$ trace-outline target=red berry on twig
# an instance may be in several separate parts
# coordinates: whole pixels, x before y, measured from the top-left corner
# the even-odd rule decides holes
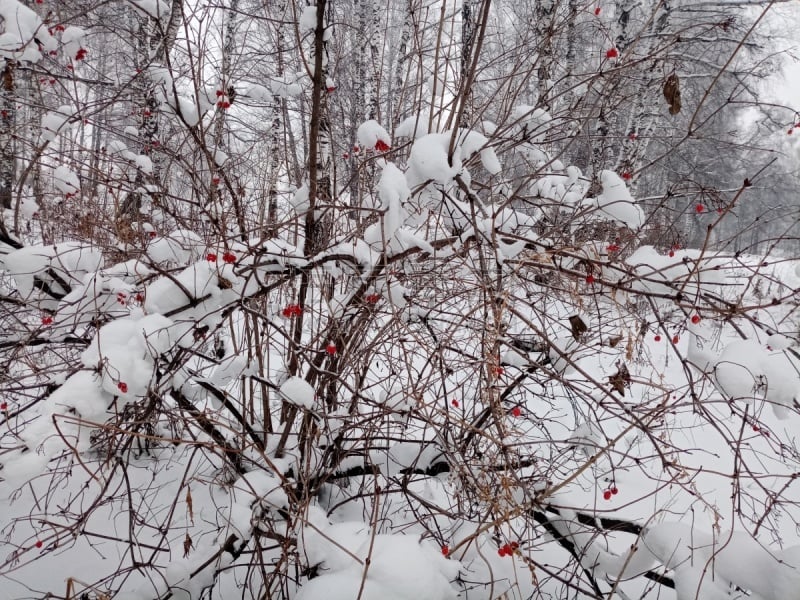
[[[618,57],[619,53],[617,49],[613,47],[609,49],[608,49],[606,53],[606,58],[610,59],[614,59]]]
[[[127,393],[128,389],[127,383],[120,381],[117,386],[119,390],[123,393]]]

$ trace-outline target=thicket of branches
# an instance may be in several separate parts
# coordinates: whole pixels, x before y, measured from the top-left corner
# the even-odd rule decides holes
[[[582,598],[586,597],[789,598],[799,587],[797,478],[800,456],[790,424],[798,420],[797,289],[797,218],[790,139],[800,115],[761,98],[762,81],[779,69],[783,54],[766,28],[783,3],[670,0],[394,2],[320,0],[314,4],[233,0],[217,5],[158,0],[51,3],[0,1],[3,22],[0,130],[0,321],[0,482],[5,510],[0,576],[14,597],[85,598]]]

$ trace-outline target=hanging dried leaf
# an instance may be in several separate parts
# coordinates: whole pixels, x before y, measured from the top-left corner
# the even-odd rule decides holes
[[[193,513],[193,501],[190,489],[191,488],[187,488],[187,492],[185,500],[189,517],[192,524],[194,524]]]
[[[588,327],[582,319],[578,315],[574,315],[569,317],[569,321],[573,337],[577,342],[582,335],[588,331]]]
[[[609,346],[613,348],[615,347],[622,341],[623,337],[622,335],[617,335],[619,336],[610,337],[607,342]]]
[[[625,388],[629,386],[631,382],[631,377],[626,364],[620,361],[616,363],[618,368],[617,372],[609,377],[609,383],[612,389],[624,397],[625,393]]]
[[[669,106],[669,110],[670,114],[674,115],[680,112],[682,106],[681,101],[681,95],[678,77],[674,72],[667,77],[663,87],[663,94]]]
[[[189,553],[193,546],[193,542],[187,531],[183,544],[184,552],[183,558],[187,557]]]

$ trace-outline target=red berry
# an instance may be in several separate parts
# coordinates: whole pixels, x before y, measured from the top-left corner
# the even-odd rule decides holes
[[[628,135],[628,139],[631,141],[635,141],[638,137],[639,136],[635,133],[631,133]]]
[[[460,407],[459,406],[459,401],[456,399],[452,399],[451,401],[451,405],[456,408]]]
[[[119,390],[123,393],[127,393],[128,389],[127,383],[120,381],[117,386]]]
[[[375,293],[365,296],[365,301],[370,304],[376,304],[380,299],[380,295]]]
[[[670,250],[668,254],[670,258],[675,256],[675,254],[674,250]]]
[[[704,212],[705,208],[703,204],[698,203],[695,207],[695,211],[699,214]]]
[[[378,152],[386,152],[390,150],[390,146],[384,141],[379,139],[375,144],[375,150]]]
[[[139,292],[135,295],[135,300],[140,303],[144,301],[145,297],[143,293]]]
[[[626,171],[621,174],[622,179],[627,181],[632,179],[632,175],[630,172]]]
[[[599,6],[595,8],[594,11],[595,16],[599,16],[601,11],[601,9]]]
[[[87,54],[87,50],[83,48],[79,48],[79,49],[76,54],[75,59],[75,60],[79,61],[83,60],[86,56]]]
[[[612,486],[610,489],[610,491],[612,495],[617,495],[619,491],[617,487],[616,486]]]
[[[221,90],[216,90],[216,92],[215,93],[217,98],[223,97],[225,94],[225,92]]]
[[[53,322],[53,318],[50,316],[43,316],[41,320],[42,325],[46,325],[44,326],[51,325]]]
[[[359,153],[360,151],[360,147],[358,145],[354,145],[353,148],[353,152],[355,153]]]
[[[654,341],[656,342],[660,342],[661,340],[661,336],[659,335],[655,335],[654,337]]]
[[[223,261],[228,264],[232,264],[236,262],[237,258],[235,254],[233,253],[228,251],[223,254]]]
[[[289,304],[283,309],[282,313],[284,317],[290,318],[296,316],[302,315],[302,310],[300,306],[296,304]]]
[[[335,344],[331,343],[326,346],[326,353],[330,355],[335,355],[337,351],[337,348]]]
[[[792,135],[793,133],[793,128],[790,128],[787,132],[788,135]]]
[[[503,557],[507,555],[506,549],[505,546],[498,548],[498,555],[501,557]]]
[[[223,110],[226,110],[230,108],[231,107],[231,103],[228,101],[223,101],[225,102],[221,102],[220,105]]]
[[[611,59],[617,58],[619,55],[619,53],[617,49],[613,47],[606,51],[606,58]]]
[[[511,549],[513,550],[517,550],[519,547],[519,543],[515,541],[512,541],[510,544]]]
[[[37,540],[35,543],[35,547],[37,548],[41,548],[43,547],[43,543],[41,540]],[[41,0],[37,0],[37,3],[41,3]]]
[[[502,376],[505,372],[503,367],[501,366],[497,366],[492,369],[493,374],[497,376]]]
[[[607,248],[608,252],[615,252],[620,250],[620,246],[614,243],[607,245]]]
[[[759,432],[760,430],[760,429],[757,425],[753,425],[752,428],[753,431],[755,432]]]
[[[343,159],[348,160],[350,156],[348,152],[344,152],[342,156],[343,156]]]
[[[221,181],[219,177],[216,177],[212,178],[212,184],[214,185],[218,185],[220,182]]]
[[[208,253],[206,256],[206,260],[209,262],[216,262],[217,260],[217,254],[213,253]]]
[[[593,275],[589,274],[586,278],[586,282],[589,284],[593,284],[595,281],[595,279]]]
[[[701,318],[699,315],[693,315],[691,318],[691,322],[694,324],[698,324],[700,322]]]
[[[152,239],[156,238],[158,234],[157,233],[156,231],[150,231],[149,233],[148,231],[148,236]]]
[[[448,545],[442,545],[441,550],[443,556],[448,556],[450,551]]]
[[[676,335],[674,337],[673,335],[672,342],[673,344],[677,344],[678,343],[680,338],[678,337],[680,336]]]
[[[512,408],[511,412],[512,416],[516,417],[516,418],[520,417],[522,413],[522,412],[519,406]]]
[[[326,89],[327,92],[329,93],[333,93],[336,89],[336,87],[334,86],[328,86]]]
[[[612,496],[612,494],[611,490],[605,490],[603,493],[603,498],[606,500],[610,500]]]
[[[1,404],[0,402],[0,411],[7,411],[8,407],[8,405],[6,402],[2,402]]]

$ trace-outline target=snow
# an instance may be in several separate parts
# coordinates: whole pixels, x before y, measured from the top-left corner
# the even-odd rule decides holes
[[[72,195],[77,194],[80,190],[80,182],[77,175],[69,167],[62,165],[53,170],[53,182],[56,188],[63,193]]]
[[[44,141],[52,141],[60,134],[69,131],[72,126],[71,122],[75,117],[75,109],[68,105],[61,105],[57,110],[47,112],[42,116],[41,125],[41,139]]]
[[[379,142],[383,142],[387,147],[391,147],[391,138],[387,131],[375,120],[368,120],[359,126],[357,132],[357,138],[360,145],[363,149],[374,149]]]
[[[298,20],[298,27],[301,34],[316,31],[317,15],[317,6],[312,4],[312,5],[305,6]]]
[[[16,0],[0,0],[0,17],[2,18],[4,31],[0,36],[0,56],[10,59],[26,62],[38,62],[43,56],[36,42],[41,43],[41,50],[47,52],[54,51],[57,47],[57,41],[50,34],[37,13]]]
[[[623,179],[613,171],[604,170],[598,175],[603,188],[602,194],[595,198],[587,198],[583,204],[587,207],[597,209],[598,215],[604,218],[616,221],[634,230],[640,229],[645,221],[644,213],[631,195]]]
[[[279,391],[283,399],[289,403],[308,410],[313,410],[316,404],[316,393],[313,387],[300,377],[294,376],[287,379],[280,387]]]

